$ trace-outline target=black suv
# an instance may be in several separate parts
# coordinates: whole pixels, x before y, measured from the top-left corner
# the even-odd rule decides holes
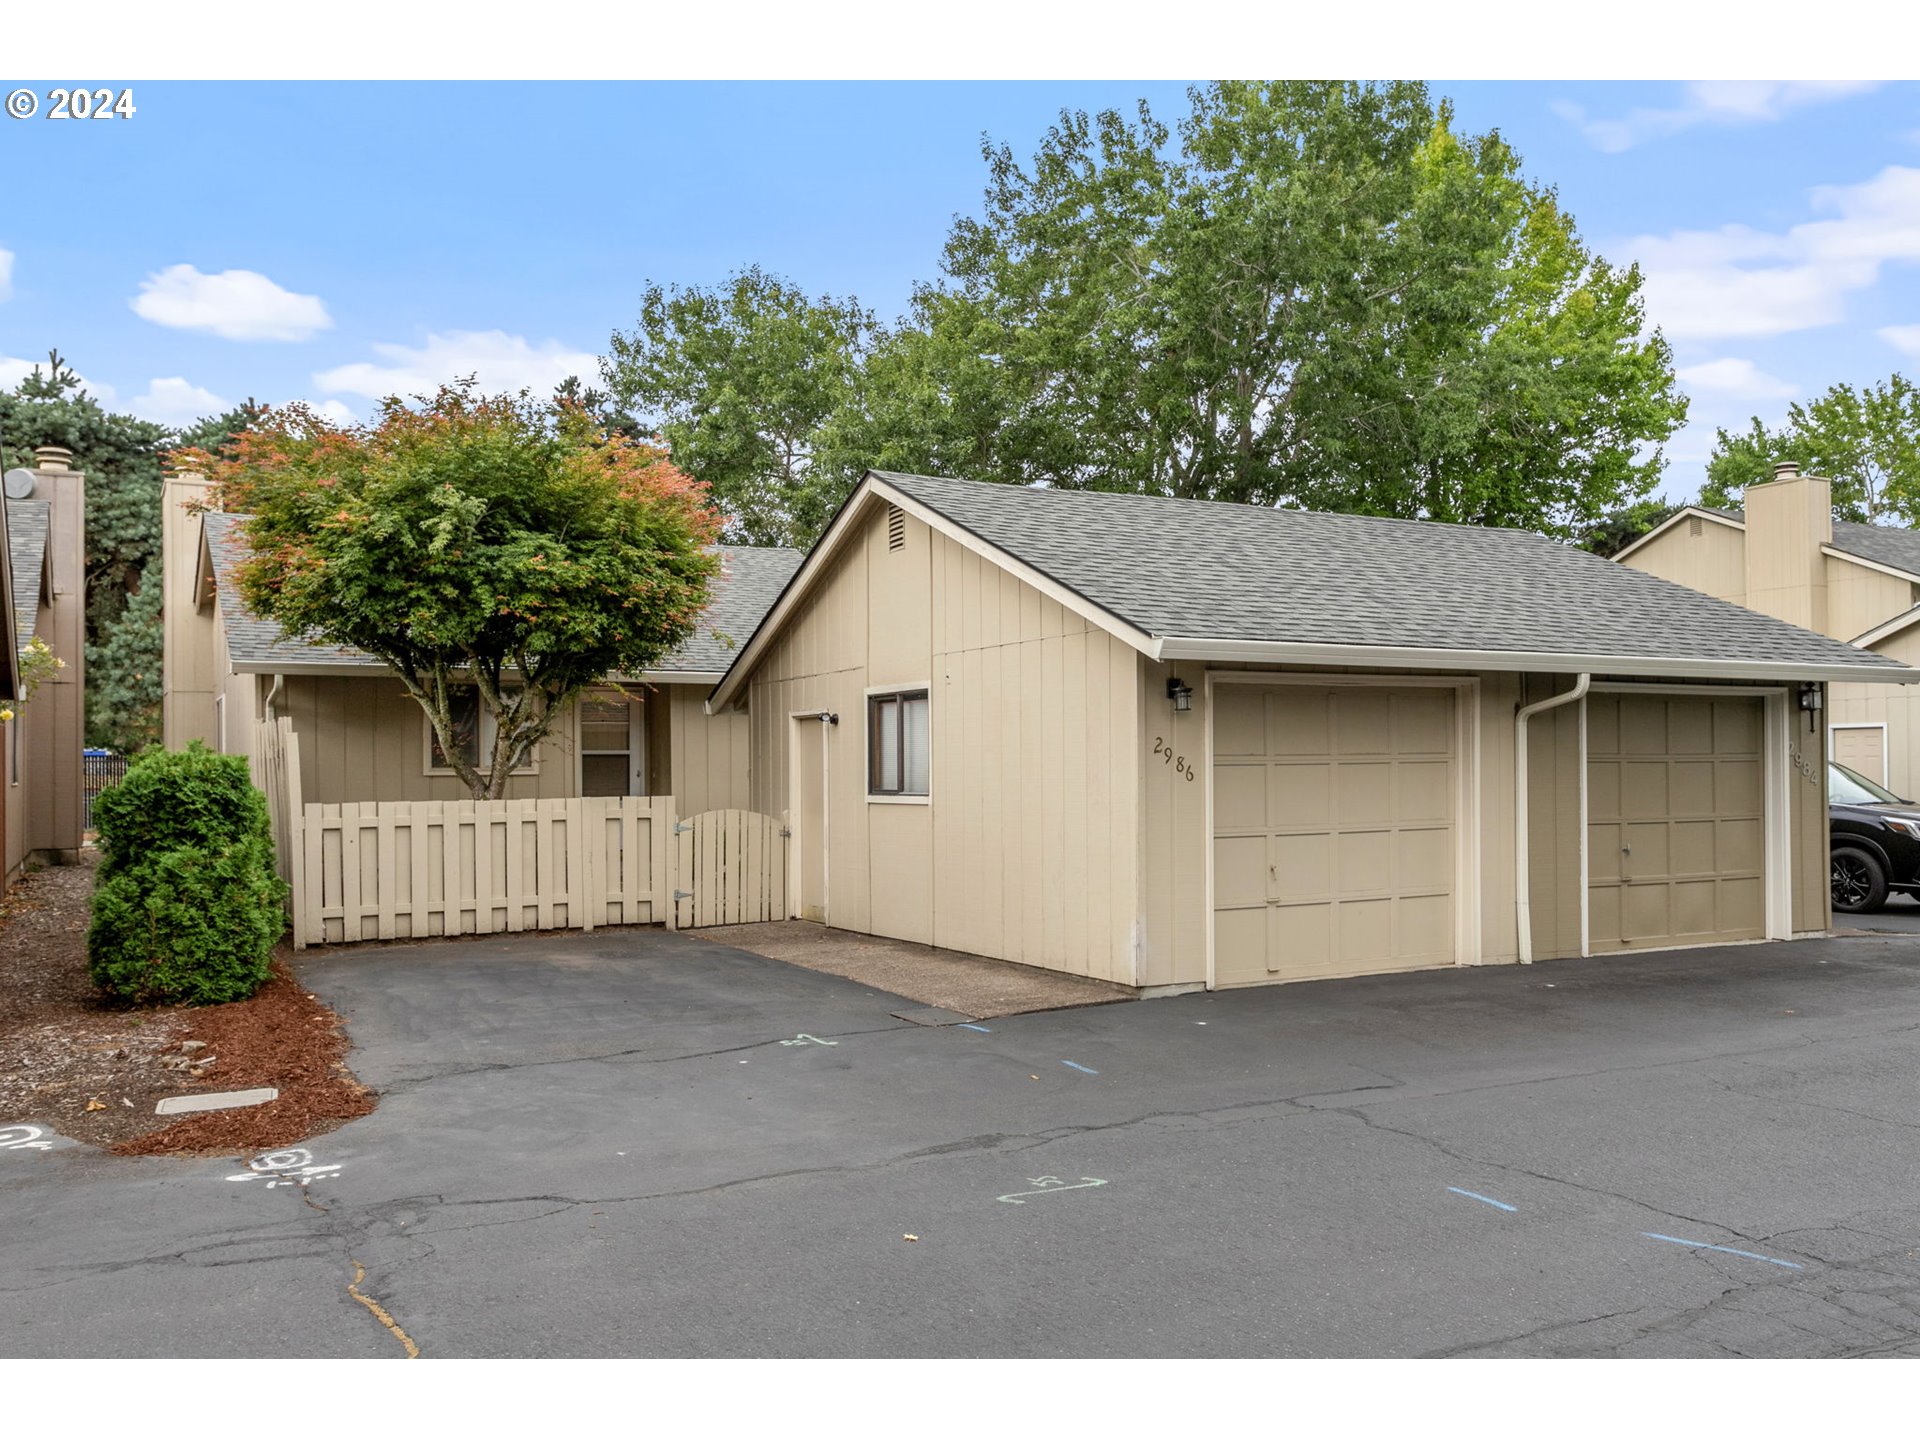
[[[1843,766],[1828,763],[1832,905],[1835,912],[1858,913],[1882,908],[1890,891],[1920,892],[1920,806],[1904,801],[1880,785]]]

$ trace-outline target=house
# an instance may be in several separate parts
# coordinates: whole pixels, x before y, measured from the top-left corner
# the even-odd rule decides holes
[[[1774,480],[1746,488],[1739,513],[1689,505],[1613,557],[1620,563],[1911,665],[1920,662],[1920,531],[1834,520],[1829,482],[1788,463],[1777,466]],[[1920,718],[1915,691],[1894,685],[1845,682],[1830,687],[1825,714],[1832,758],[1906,797],[1920,791]]]
[[[0,677],[5,703],[15,717],[0,726],[0,829],[4,834],[5,884],[11,884],[30,859],[66,864],[78,858],[83,842],[82,755],[84,736],[85,613],[85,483],[66,448],[38,446],[34,468],[8,471],[4,502],[5,592],[3,608],[10,631],[4,643],[7,664]],[[29,701],[22,696],[21,669],[27,647],[38,638],[63,664],[41,682]]]
[[[710,710],[749,717],[749,806],[788,818],[791,909],[832,926],[1118,981],[1149,993],[1768,938],[1824,931],[1829,923],[1820,701],[1828,684],[1920,681],[1898,662],[1529,533],[1109,493],[1058,491],[869,472],[713,690]]]
[[[467,799],[470,793],[445,762],[424,712],[382,662],[362,652],[301,641],[248,612],[232,578],[246,552],[242,516],[197,510],[209,487],[201,476],[181,473],[167,478],[163,514],[164,738],[170,749],[197,739],[224,753],[253,754],[257,727],[268,718],[289,717],[299,742],[301,794],[306,803]],[[708,716],[703,698],[801,561],[797,550],[721,546],[722,571],[712,582],[712,599],[695,634],[656,669],[589,693],[573,706],[507,787],[506,799],[673,794],[682,814],[746,804],[748,727],[743,716]],[[490,744],[477,704],[469,718],[469,744]]]

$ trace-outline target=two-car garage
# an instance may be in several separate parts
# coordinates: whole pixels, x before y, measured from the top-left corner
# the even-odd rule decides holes
[[[1488,823],[1497,829],[1508,814],[1511,758],[1498,742],[1511,735],[1513,703],[1491,677],[1303,677],[1221,671],[1212,675],[1212,984],[1229,987],[1426,968],[1482,958],[1475,911],[1501,893],[1499,867],[1481,862],[1501,847],[1479,830],[1478,800],[1495,781]],[[1558,731],[1544,732],[1532,763],[1546,784],[1553,771],[1571,777],[1561,851],[1577,869],[1562,887],[1580,954],[1750,941],[1769,935],[1768,883],[1784,884],[1786,855],[1769,856],[1768,796],[1769,703],[1784,717],[1785,689],[1670,689],[1621,684],[1583,694]],[[1570,754],[1553,755],[1553,734],[1569,736]],[[1536,840],[1545,856],[1555,849],[1550,835]]]

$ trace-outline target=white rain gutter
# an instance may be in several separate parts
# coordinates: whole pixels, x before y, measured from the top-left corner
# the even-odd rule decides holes
[[[1515,759],[1515,813],[1514,817],[1516,905],[1519,962],[1530,965],[1533,961],[1530,904],[1529,770],[1528,749],[1529,722],[1535,715],[1579,700],[1587,694],[1591,681],[1591,672],[1582,672],[1571,690],[1556,694],[1522,707],[1516,714]]]

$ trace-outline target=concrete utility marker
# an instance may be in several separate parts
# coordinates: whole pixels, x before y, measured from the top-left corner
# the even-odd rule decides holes
[[[310,1151],[303,1148],[293,1148],[263,1155],[249,1162],[249,1171],[225,1177],[228,1181],[241,1182],[264,1179],[268,1189],[289,1185],[306,1186],[316,1180],[334,1178],[343,1168],[341,1164],[315,1165]]]
[[[240,1091],[194,1094],[166,1097],[156,1102],[155,1113],[163,1115],[193,1113],[251,1107],[275,1100],[279,1094],[277,1088],[265,1087]]]
[[[1027,1199],[1035,1196],[1062,1191],[1106,1186],[1108,1181],[1084,1176],[1078,1183],[1070,1183],[1054,1176],[1031,1177],[1028,1183],[1038,1188],[1027,1192],[1016,1192],[996,1197],[1001,1202],[1016,1204],[1025,1204]]]
[[[1721,1245],[1648,1232],[1641,1232],[1645,1238],[1679,1245],[1694,1249],[1703,1249],[1755,1260],[1785,1268],[1804,1269],[1799,1263]]]

